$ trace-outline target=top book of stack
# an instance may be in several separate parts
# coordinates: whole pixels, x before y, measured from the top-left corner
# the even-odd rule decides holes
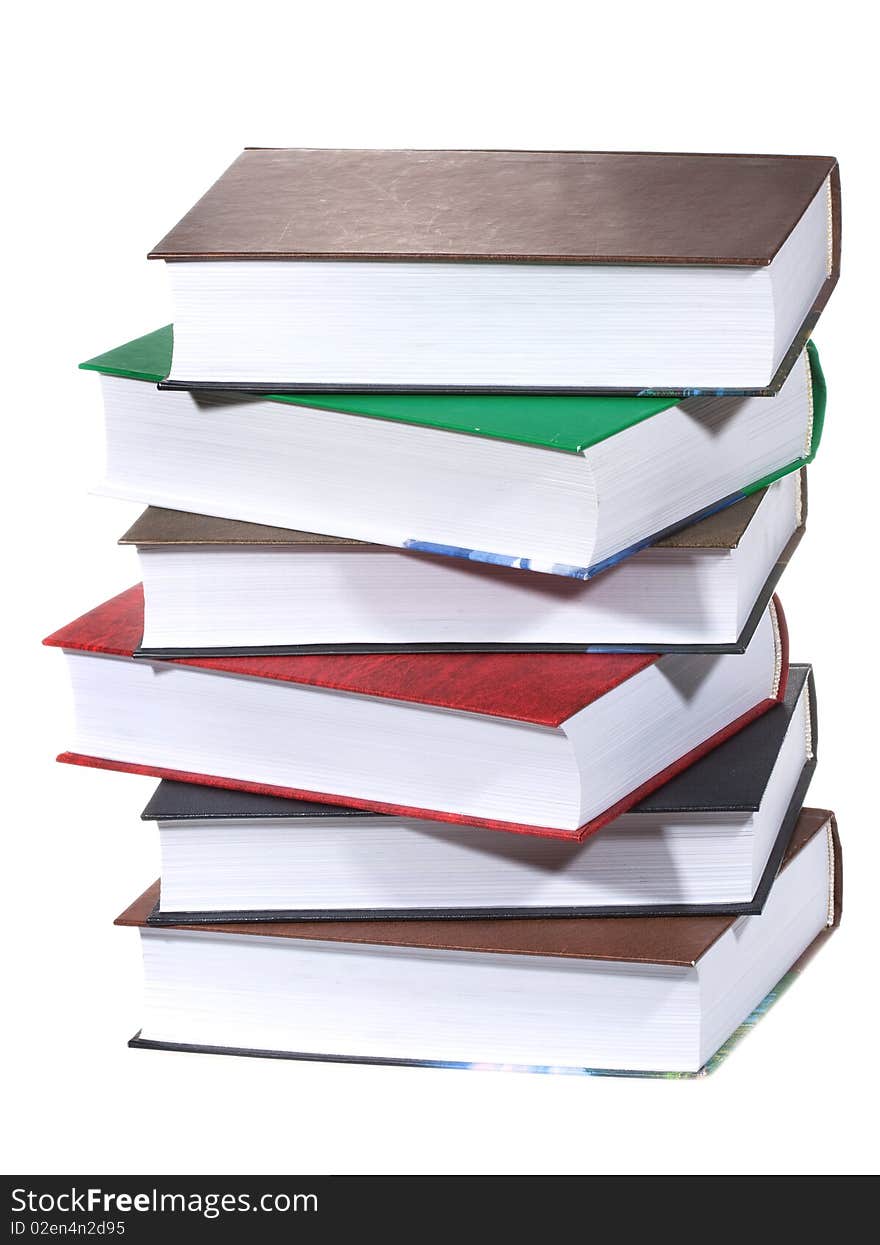
[[[284,392],[331,390],[633,393],[681,397],[700,392],[770,396],[779,391],[839,277],[840,199],[837,162],[829,157],[590,152],[313,150],[247,148],[150,254],[169,263],[175,311],[174,356],[166,387]]]

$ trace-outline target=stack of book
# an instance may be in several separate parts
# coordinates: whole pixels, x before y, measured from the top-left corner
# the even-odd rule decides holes
[[[839,275],[840,213],[838,168],[833,158],[600,153],[247,149],[152,252],[171,274],[175,322],[84,363],[101,377],[107,428],[105,493],[148,506],[121,541],[136,548],[143,581],[48,638],[65,652],[75,695],[76,740],[60,760],[162,779],[142,817],[158,824],[163,875],[118,920],[140,928],[145,964],[145,1021],[132,1046],[338,1060],[689,1076],[712,1067],[839,921],[841,868],[834,814],[801,806],[816,762],[816,702],[810,666],[789,663],[785,618],[774,589],[805,528],[806,472],[820,441],[827,393],[811,331]]]

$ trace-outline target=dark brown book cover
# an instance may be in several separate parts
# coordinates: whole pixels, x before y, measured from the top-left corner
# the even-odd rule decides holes
[[[685,966],[694,965],[739,918],[714,916],[594,917],[492,920],[379,920],[320,922],[235,923],[170,927],[254,936],[282,937],[345,943],[413,947],[480,953],[533,955],[565,958]],[[804,809],[795,827],[782,864],[782,869],[824,828],[829,827],[829,930],[839,924],[842,901],[842,871],[839,839],[834,814],[827,810]],[[123,926],[146,927],[160,894],[158,880],[114,922]]]
[[[830,246],[828,276],[773,378],[766,386],[741,392],[769,396],[778,392],[807,341],[839,277],[841,240],[839,169],[835,158],[822,156],[620,152],[457,151],[247,148],[149,255],[169,261],[228,260],[399,261],[731,266],[762,267],[770,264],[827,178],[829,182]],[[197,387],[273,392],[322,391],[335,387],[277,380],[270,384],[200,383]],[[161,381],[160,388],[192,389],[186,378]],[[575,392],[643,393],[639,388],[571,390]],[[681,395],[686,390],[659,388],[652,395]]]
[[[170,260],[281,259],[481,261],[598,264],[671,264],[765,266],[772,260],[827,177],[838,175],[833,157],[672,153],[250,148],[245,150],[175,227],[156,245],[149,257]]]

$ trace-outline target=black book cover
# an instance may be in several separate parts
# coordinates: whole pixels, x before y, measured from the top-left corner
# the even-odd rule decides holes
[[[632,813],[758,812],[802,690],[807,686],[809,735],[803,767],[760,881],[751,900],[737,903],[529,908],[358,909],[179,912],[160,911],[158,904],[147,919],[150,925],[164,925],[316,920],[543,918],[575,916],[630,917],[640,916],[753,915],[761,912],[790,841],[816,765],[817,741],[817,710],[812,668],[805,664],[791,664],[785,700],[643,800]],[[161,782],[141,815],[143,820],[166,821],[376,816],[361,810],[165,780]]]

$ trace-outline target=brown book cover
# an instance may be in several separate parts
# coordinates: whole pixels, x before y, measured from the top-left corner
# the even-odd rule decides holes
[[[694,965],[739,918],[734,916],[565,917],[561,918],[461,920],[402,920],[255,922],[166,926],[253,936],[437,949],[476,953],[511,954],[683,966]],[[825,934],[839,923],[842,903],[842,874],[839,838],[834,814],[828,810],[804,808],[793,832],[780,869],[784,868],[826,826],[829,837],[829,924]],[[149,918],[159,898],[158,880],[115,920],[117,925],[149,928]]]
[[[280,545],[284,546],[317,545],[376,548],[368,543],[351,538],[308,532],[149,506],[119,539],[118,544],[149,547],[171,545]],[[739,544],[767,491],[762,489],[714,513],[664,536],[653,545],[652,549],[734,549]],[[805,523],[807,503],[806,469],[800,469],[801,523]]]
[[[735,917],[670,917],[550,919],[542,921],[431,922],[370,921],[315,927],[307,923],[273,924],[264,926],[227,924],[206,927],[222,933],[311,939],[487,953],[530,955],[692,967],[736,921]],[[782,868],[819,833],[827,835],[828,865],[828,903],[826,925],[804,952],[701,1068],[695,1071],[656,1071],[544,1065],[477,1064],[465,1062],[190,1044],[147,1038],[138,1033],[128,1043],[133,1048],[311,1061],[466,1069],[473,1067],[536,1072],[671,1079],[692,1079],[713,1073],[797,978],[802,969],[838,926],[841,917],[842,881],[840,845],[834,814],[826,810],[803,809]],[[116,920],[119,925],[145,926],[158,890],[158,882]]]
[[[800,476],[798,525],[758,594],[745,625],[733,644],[659,644],[648,641],[637,646],[612,646],[561,644],[424,643],[271,645],[247,648],[233,645],[209,647],[163,648],[139,646],[133,654],[137,657],[164,659],[192,656],[245,656],[256,653],[283,655],[356,652],[555,651],[559,652],[606,651],[696,652],[744,652],[804,532],[807,512],[807,472],[802,468]],[[352,539],[267,526],[149,506],[119,540],[120,544],[144,547],[177,546],[296,546],[358,547],[367,552],[378,547]],[[651,549],[733,550],[738,545],[755,515],[766,490],[762,490],[660,539]],[[485,574],[493,574],[493,568],[486,567]]]
[[[368,549],[378,547],[352,538],[308,532],[149,506],[119,539],[118,544],[145,547],[170,546],[193,546],[268,545],[289,547],[322,545]]]
[[[394,261],[764,267],[770,264],[827,178],[830,187],[828,276],[775,375],[765,387],[743,391],[766,396],[777,394],[808,339],[839,277],[841,244],[840,181],[836,158],[827,156],[632,152],[247,148],[148,255],[165,261],[285,260]],[[272,384],[199,382],[198,388],[285,392],[334,390],[337,386],[276,380]],[[160,388],[188,389],[190,382],[178,378],[160,381]],[[588,392],[643,393],[645,387],[592,389]],[[684,389],[651,388],[652,395],[681,395]],[[456,392],[456,386],[427,386],[425,391]]]
[[[472,261],[562,263],[766,266],[770,263],[828,176],[837,188],[837,163],[834,157],[673,153],[247,148],[150,253],[150,258],[173,260],[287,259]]]

